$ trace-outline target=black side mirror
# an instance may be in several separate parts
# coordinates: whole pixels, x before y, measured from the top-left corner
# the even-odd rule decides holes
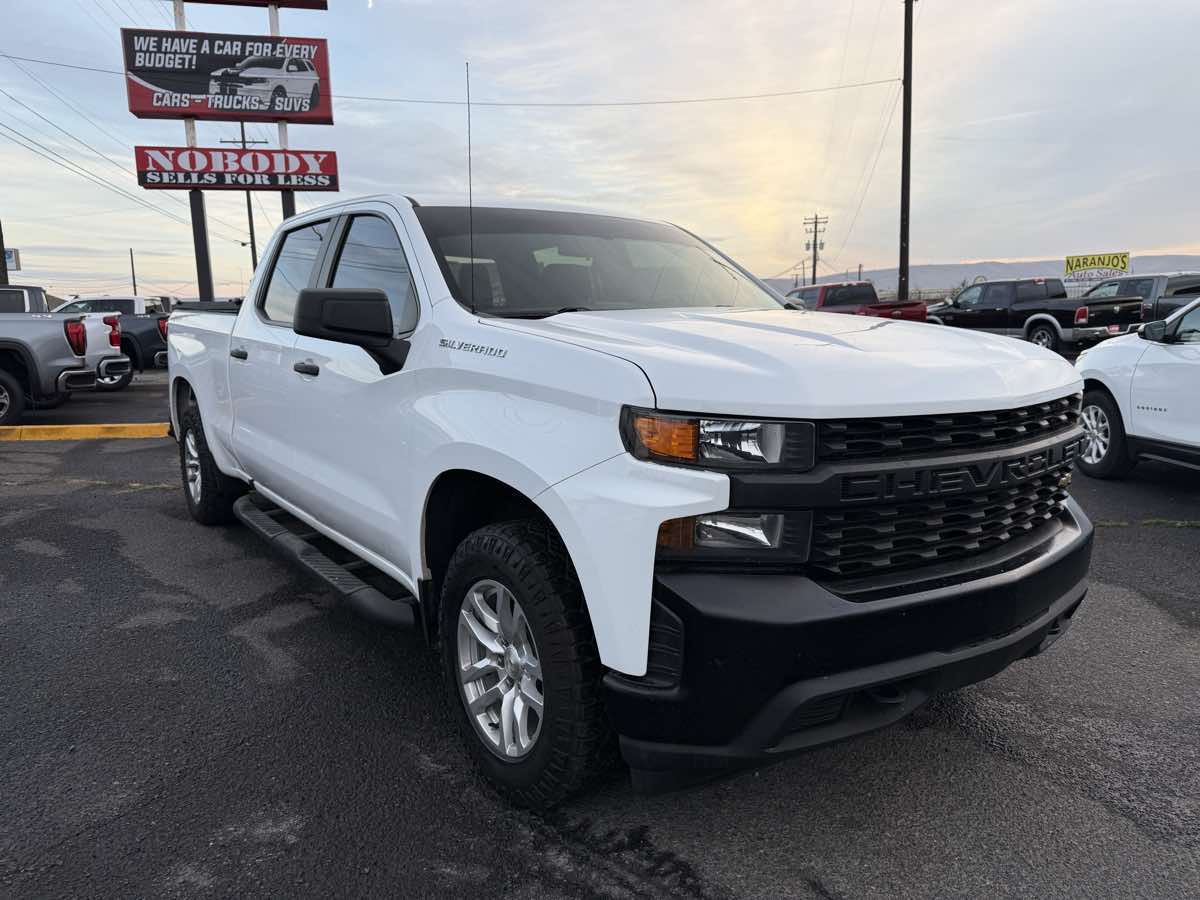
[[[300,335],[363,347],[376,361],[385,375],[403,367],[409,347],[408,341],[394,339],[391,307],[386,293],[379,289],[304,289],[300,292],[294,314],[293,330]]]
[[[1150,322],[1143,325],[1138,329],[1139,336],[1144,340],[1161,343],[1166,342],[1167,332],[1167,322],[1160,320]]]

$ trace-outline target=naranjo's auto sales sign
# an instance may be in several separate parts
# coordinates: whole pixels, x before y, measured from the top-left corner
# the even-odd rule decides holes
[[[187,118],[240,121],[278,121],[333,124],[327,41],[323,39],[240,35],[134,29],[122,29],[129,110],[139,118]]]
[[[330,151],[161,147],[137,146],[135,152],[138,183],[146,189],[205,189],[338,191],[337,153]]]

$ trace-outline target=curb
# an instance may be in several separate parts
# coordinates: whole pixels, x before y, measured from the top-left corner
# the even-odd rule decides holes
[[[136,439],[163,438],[168,436],[169,423],[155,423],[104,424],[84,425],[41,425],[7,426],[0,427],[0,442],[9,441],[50,441],[104,439]]]

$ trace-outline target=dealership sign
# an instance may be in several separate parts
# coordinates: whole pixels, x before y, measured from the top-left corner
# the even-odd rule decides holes
[[[271,121],[328,124],[333,123],[327,42],[323,39],[257,36],[136,29],[121,29],[129,110],[139,118],[186,118],[241,121]]]
[[[20,254],[19,249],[13,248],[5,248],[4,251],[5,264],[8,271],[13,272],[21,270]]]
[[[212,189],[338,191],[337,153],[329,151],[233,149],[137,146],[135,150],[138,183],[146,189]]]
[[[189,0],[189,2],[256,7],[265,8],[273,5],[278,7],[317,10],[328,10],[327,0]]]
[[[1121,252],[1099,253],[1065,257],[1065,275],[1068,280],[1079,281],[1098,280],[1130,274],[1130,252]]]

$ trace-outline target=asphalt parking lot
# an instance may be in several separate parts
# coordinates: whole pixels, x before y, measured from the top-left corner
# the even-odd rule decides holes
[[[9,896],[339,896],[343,895],[560,897],[1186,897],[1200,892],[1200,473],[1143,463],[1125,483],[1102,484],[1077,475],[1074,492],[1098,526],[1092,591],[1070,633],[1046,655],[1017,665],[991,681],[941,698],[898,727],[685,792],[649,797],[634,794],[621,774],[545,819],[506,808],[472,776],[441,705],[436,661],[415,634],[385,631],[355,616],[318,585],[289,568],[243,528],[207,529],[191,523],[181,498],[175,445],[168,440],[0,443],[0,798],[0,893]],[[161,393],[147,377],[124,395],[81,397],[69,403],[70,416],[107,416],[123,404],[146,403],[163,422]]]

